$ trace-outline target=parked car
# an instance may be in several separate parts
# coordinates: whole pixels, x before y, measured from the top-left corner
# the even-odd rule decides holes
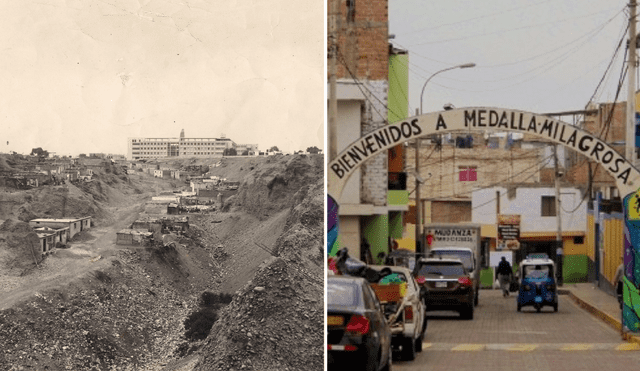
[[[378,371],[382,370],[390,371],[392,366],[391,330],[386,321],[381,305],[369,283],[364,278],[348,276],[335,275],[327,277],[327,332],[328,370],[346,369],[350,371],[355,370]]]
[[[372,285],[382,305],[392,332],[392,345],[394,350],[400,350],[404,360],[414,360],[417,352],[421,352],[424,335],[426,331],[426,321],[425,308],[420,288],[408,268],[397,266],[371,266],[369,267],[380,272],[384,270],[391,273],[382,277],[377,283]],[[386,288],[389,284],[404,285],[404,289],[396,296],[383,294],[390,292]]]
[[[469,273],[461,260],[448,258],[422,258],[418,260],[414,274],[418,283],[426,292],[426,311],[452,310],[459,312],[462,318],[473,319],[474,313],[474,301],[475,297],[474,284]]]

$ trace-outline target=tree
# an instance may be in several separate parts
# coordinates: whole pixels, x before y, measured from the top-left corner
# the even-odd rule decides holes
[[[308,147],[306,150],[306,152],[313,154],[318,154],[320,151],[320,149],[315,146],[311,147]]]
[[[49,156],[49,155],[48,151],[44,150],[40,147],[36,148],[33,148],[31,153],[30,155],[39,157],[43,157],[45,158]]]
[[[271,152],[276,151],[280,151],[277,146],[273,146],[268,150]]]
[[[224,150],[223,153],[224,156],[236,156],[237,154],[237,152],[235,148],[228,148]]]

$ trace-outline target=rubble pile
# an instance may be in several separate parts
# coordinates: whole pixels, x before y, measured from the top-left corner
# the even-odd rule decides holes
[[[1,272],[5,275],[19,276],[29,269],[34,267],[43,260],[40,251],[40,243],[37,235],[27,223],[13,221],[9,219],[0,225],[0,266],[4,267]]]
[[[323,295],[322,272],[320,268],[313,270],[298,267],[297,263],[283,258],[274,258],[269,263],[258,271],[252,281],[236,294],[232,302],[219,313],[219,320],[215,323],[205,344],[200,352],[201,360],[193,370],[199,371],[220,370],[292,370],[323,370]]]
[[[248,213],[261,218],[266,218],[281,210],[292,207],[301,201],[304,193],[299,192],[302,188],[306,188],[316,183],[317,179],[323,179],[323,156],[317,155],[297,155],[284,157],[278,156],[252,170],[243,180],[234,201],[234,206]]]
[[[0,370],[161,370],[172,363],[184,361],[194,370],[321,370],[323,366],[323,260],[320,253],[323,245],[323,157],[303,155],[229,161],[223,169],[226,173],[242,166],[243,179],[233,212],[190,216],[188,231],[171,239],[171,244],[140,247],[109,246],[109,241],[103,240],[102,258],[74,252],[73,246],[45,260],[41,266],[70,259],[96,259],[96,266],[62,285],[50,284],[37,295],[0,312],[0,343],[6,346],[0,354]],[[40,217],[57,216],[57,208],[72,207],[83,212],[82,205],[94,205],[105,212],[102,222],[133,212],[132,201],[156,192],[164,186],[152,181],[143,187],[144,178],[127,182],[110,173],[112,185],[98,177],[96,185],[68,185],[26,190],[15,200],[25,199],[25,210]],[[204,291],[233,294],[233,300],[217,312],[218,317],[207,339],[191,343],[185,337],[184,321],[198,306],[198,300]],[[37,239],[26,223],[15,222],[17,203],[12,203],[9,220],[0,225],[0,264],[14,252],[8,242],[20,244]],[[54,283],[57,277],[48,275],[47,279]],[[37,277],[42,268],[30,276]]]
[[[322,251],[324,231],[323,222],[323,177],[304,184],[291,192],[290,199],[298,200],[291,208],[284,230],[276,242],[277,257],[273,257],[263,264],[252,280],[237,292],[232,303],[220,312],[219,319],[214,325],[203,349],[199,353],[202,358],[194,370],[322,370],[324,357],[323,338],[324,309],[323,302],[323,266]],[[305,179],[313,178],[315,169],[311,168]],[[288,184],[295,184],[291,178]],[[287,165],[298,166],[294,162]]]
[[[160,362],[182,341],[174,329],[181,329],[183,317],[187,315],[189,296],[166,288],[166,282],[155,280],[139,265],[139,257],[137,253],[125,250],[120,253],[110,269],[93,273],[83,279],[83,283],[72,288],[39,294],[34,300],[0,312],[0,344],[6,345],[0,355],[0,370],[36,369],[61,370],[137,370],[141,365]]]

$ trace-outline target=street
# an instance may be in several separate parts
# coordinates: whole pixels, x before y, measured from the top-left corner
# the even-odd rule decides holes
[[[424,349],[413,362],[394,361],[393,370],[471,370],[475,371],[490,370],[608,370],[637,369],[640,359],[639,345],[622,341],[619,333],[579,307],[567,296],[561,294],[558,313],[554,313],[552,308],[543,308],[541,313],[536,313],[535,309],[526,307],[519,314],[516,310],[516,300],[513,292],[510,297],[504,298],[499,290],[481,290],[480,303],[476,310],[474,320],[461,320],[456,312],[430,312],[427,332],[423,345]]]

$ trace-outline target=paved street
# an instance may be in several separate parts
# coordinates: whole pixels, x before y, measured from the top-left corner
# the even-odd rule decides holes
[[[503,298],[499,290],[482,290],[480,298],[480,305],[476,308],[475,319],[471,321],[459,319],[455,312],[438,312],[430,313],[428,329],[424,342],[424,351],[412,362],[394,361],[394,370],[478,370],[619,370],[623,368],[636,369],[640,363],[640,345],[623,341],[619,333],[582,309],[567,296],[561,295],[558,314],[550,308],[544,308],[542,313],[536,313],[533,308],[524,308],[519,314],[516,310],[515,297]]]

